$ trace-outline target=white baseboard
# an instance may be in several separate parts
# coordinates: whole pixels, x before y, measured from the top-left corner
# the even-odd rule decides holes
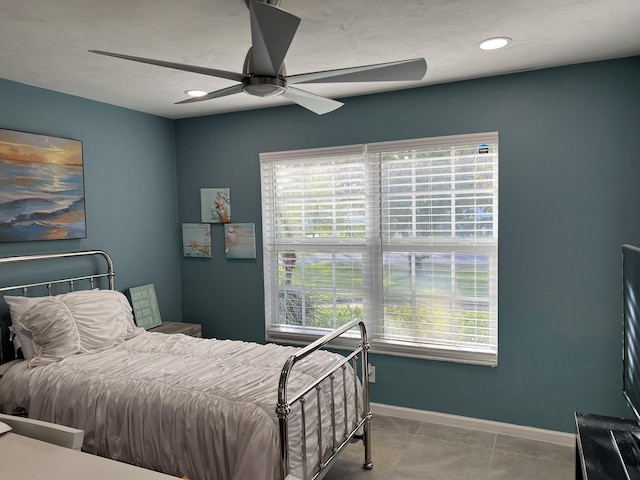
[[[576,440],[574,434],[531,427],[492,421],[441,413],[383,404],[371,402],[371,409],[373,414],[387,415],[401,418],[438,424],[502,434],[563,445],[575,447]]]

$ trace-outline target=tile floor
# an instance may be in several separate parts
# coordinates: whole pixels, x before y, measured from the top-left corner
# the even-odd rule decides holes
[[[324,480],[573,480],[575,473],[575,449],[571,447],[499,434],[378,415],[374,415],[372,423],[372,458],[374,466],[372,470],[363,470],[363,447],[361,442],[350,445],[337,460],[327,474]]]

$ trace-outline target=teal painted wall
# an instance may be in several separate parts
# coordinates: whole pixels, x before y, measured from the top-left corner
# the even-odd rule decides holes
[[[640,57],[634,57],[346,99],[345,107],[321,117],[294,106],[281,107],[175,121],[180,222],[200,221],[199,188],[230,186],[233,222],[256,222],[258,243],[262,236],[258,154],[264,152],[498,130],[500,138],[499,367],[493,368],[380,355],[372,356],[378,379],[372,390],[372,400],[376,402],[557,430],[573,431],[573,411],[630,416],[621,396],[621,308],[620,245],[640,241]],[[264,319],[261,251],[255,261],[230,261],[223,256],[223,225],[213,225],[213,259],[182,259],[183,320],[202,322],[205,336],[264,341]]]
[[[163,319],[202,322],[206,336],[264,341],[264,323],[261,251],[256,260],[226,260],[223,253],[223,226],[213,225],[213,259],[185,259],[180,255],[180,223],[200,221],[200,187],[231,187],[233,222],[256,222],[258,239],[262,237],[258,153],[263,152],[495,130],[500,133],[500,297],[499,366],[494,368],[376,355],[377,381],[372,390],[372,401],[544,428],[573,431],[572,411],[630,416],[621,396],[620,355],[620,244],[640,242],[640,58],[636,57],[346,99],[345,107],[321,117],[294,106],[173,121],[0,79],[0,127],[83,140],[88,238],[81,240],[0,244],[0,256],[94,248],[106,249],[115,259],[118,289],[151,282],[157,287]]]
[[[77,139],[83,141],[87,238],[80,240],[0,243],[0,256],[96,249],[106,250],[113,258],[116,272],[116,288],[122,291],[131,286],[154,282],[158,294],[162,316],[169,320],[181,320],[179,244],[180,236],[178,228],[174,121],[121,108],[0,79],[0,128],[30,132]],[[5,284],[6,270],[0,279]]]

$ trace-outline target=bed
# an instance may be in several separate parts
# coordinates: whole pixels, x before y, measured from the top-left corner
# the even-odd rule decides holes
[[[115,289],[113,261],[105,251],[90,251],[0,258],[3,286],[7,275],[26,264],[59,262],[64,265],[86,259],[92,272],[75,275],[75,264],[73,275],[60,278],[54,274],[56,280],[23,280],[0,288],[12,320],[11,331],[3,319],[0,382],[0,413],[19,414],[84,430],[84,451],[193,480],[243,480],[256,477],[268,480],[321,479],[342,450],[351,442],[363,441],[364,468],[372,468],[368,381],[368,343],[364,323],[356,319],[303,348],[147,332],[135,326],[127,298]],[[347,353],[337,354],[324,349],[337,341],[355,345]],[[10,360],[15,350],[7,341],[8,335],[23,358]],[[66,291],[58,293],[62,284]],[[36,270],[47,272],[51,267]]]

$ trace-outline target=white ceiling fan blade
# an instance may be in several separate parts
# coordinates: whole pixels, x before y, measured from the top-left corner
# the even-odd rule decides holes
[[[313,83],[356,82],[397,81],[413,81],[422,79],[426,73],[427,69],[427,65],[424,58],[370,65],[317,72],[288,76],[286,78],[288,84]]]
[[[175,103],[180,104],[192,103],[218,98],[235,94],[243,92],[243,84],[238,84],[227,88],[211,92],[201,96],[191,98],[181,101]]]
[[[320,115],[331,112],[344,105],[342,102],[323,97],[289,86],[283,96],[303,107]]]
[[[277,76],[300,22],[299,18],[281,9],[265,3],[251,0],[249,4],[251,24],[253,67],[253,74],[261,76]]]
[[[174,69],[195,73],[242,82],[248,75],[240,73],[208,68],[175,63],[139,57],[120,54],[109,52],[94,50],[89,50],[89,52],[112,57],[153,65]]]

